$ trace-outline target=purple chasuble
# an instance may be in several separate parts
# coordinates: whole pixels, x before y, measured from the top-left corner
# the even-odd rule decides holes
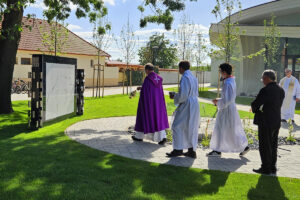
[[[162,84],[163,80],[160,76],[159,77],[156,73],[152,72],[145,78],[140,94],[135,127],[135,131],[147,133],[152,133],[164,130],[169,128],[168,118],[167,113],[164,95]]]

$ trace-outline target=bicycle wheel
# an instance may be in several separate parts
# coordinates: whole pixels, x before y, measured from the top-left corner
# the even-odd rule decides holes
[[[22,93],[27,93],[29,89],[27,84],[24,84],[22,87]]]
[[[22,90],[20,86],[16,86],[15,91],[15,93],[19,94],[23,91]]]

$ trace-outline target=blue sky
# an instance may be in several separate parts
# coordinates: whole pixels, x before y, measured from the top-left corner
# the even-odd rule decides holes
[[[153,34],[157,32],[161,33],[165,32],[163,25],[150,24],[145,28],[141,29],[139,26],[139,21],[141,14],[136,8],[141,4],[142,0],[104,0],[105,4],[108,9],[108,18],[112,24],[112,31],[116,37],[118,36],[123,26],[127,21],[128,15],[130,22],[140,41],[138,46],[143,46],[146,40]],[[194,23],[198,25],[198,29],[203,32],[205,37],[208,38],[207,32],[210,24],[216,22],[215,16],[211,12],[215,4],[215,0],[199,0],[196,2],[191,2],[187,1],[186,8],[184,13],[188,15]],[[71,15],[66,21],[69,25],[69,29],[85,39],[91,41],[92,39],[92,30],[93,26],[89,23],[88,19],[77,19],[73,11]],[[45,8],[41,0],[36,0],[35,4],[30,6],[25,10],[25,14],[35,14],[39,18],[44,18],[42,13]],[[269,0],[241,0],[243,9],[264,3],[271,1]],[[121,53],[114,42],[110,46],[106,51],[112,55],[112,59],[123,58]],[[175,14],[175,20],[172,28],[176,28],[180,22],[180,18],[184,12],[180,12]],[[138,62],[138,56],[132,61],[134,62]],[[171,37],[171,34],[167,34],[166,33],[167,37]],[[71,8],[75,9],[75,6],[71,6]],[[209,63],[209,59],[205,61]]]

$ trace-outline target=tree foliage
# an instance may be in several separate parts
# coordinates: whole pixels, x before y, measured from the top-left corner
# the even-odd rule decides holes
[[[176,43],[177,50],[179,59],[184,60],[189,60],[190,62],[192,61],[193,47],[192,43],[195,37],[196,29],[195,30],[195,25],[190,19],[188,15],[184,14],[183,14],[180,20],[180,24],[178,25],[177,29],[174,30],[174,34]]]
[[[172,12],[181,11],[185,9],[185,2],[188,1],[198,1],[196,0],[143,0],[142,4],[138,7],[138,8],[142,14],[142,16],[140,20],[140,27],[146,27],[148,23],[153,23],[164,24],[166,30],[170,30],[174,19]],[[151,12],[153,13],[145,16],[144,14],[146,10],[145,8],[149,8]]]
[[[67,42],[69,38],[69,31],[65,26],[63,22],[59,23],[56,21],[51,21],[51,22],[41,27],[40,26],[40,31],[42,34],[42,43],[47,49],[47,53],[50,53],[48,54],[58,56],[61,55],[63,52],[63,50],[66,46]],[[51,27],[50,28],[50,30],[48,30],[47,26]]]
[[[264,58],[265,68],[268,68],[276,70],[275,71],[279,70],[277,66],[280,59],[280,56],[281,52],[279,51],[280,45],[280,36],[281,34],[279,29],[275,23],[275,17],[273,14],[270,21],[264,20],[264,41],[263,48],[265,48]]]
[[[24,26],[22,23],[22,18],[24,13],[24,9],[30,4],[35,3],[35,0],[0,0],[0,21],[1,25],[0,38],[0,91],[0,113],[9,113],[13,112],[11,100],[11,85],[13,76],[15,60],[22,31]],[[78,18],[85,17],[89,17],[90,22],[95,22],[98,12],[103,16],[107,15],[107,10],[104,4],[103,0],[45,0],[43,1],[47,9],[44,10],[44,15],[50,23],[52,20],[63,21],[68,18],[71,12],[70,5],[71,3],[77,6],[75,13]]]
[[[97,16],[97,17],[95,21],[94,20],[93,37],[93,42],[92,42],[98,49],[98,57],[100,53],[100,49],[104,51],[108,49],[112,42],[114,38],[114,36],[112,32],[111,31],[111,23],[106,16],[98,15]]]
[[[136,54],[136,47],[138,43],[139,38],[134,34],[133,26],[131,25],[130,24],[129,18],[128,16],[127,24],[123,26],[120,33],[119,38],[115,38],[115,39],[117,46],[120,50],[123,56],[124,60],[127,64],[129,63],[135,58]]]
[[[90,22],[94,22],[99,14],[100,12],[102,16],[107,15],[107,9],[104,5],[103,0],[96,1],[94,0],[44,0],[43,2],[47,8],[42,12],[47,19],[49,23],[53,21],[63,21],[69,17],[71,12],[70,5],[71,3],[77,6],[75,13],[75,15],[79,18],[85,17],[89,17]],[[37,0],[10,0],[8,1],[4,0],[0,0],[0,22],[5,18],[5,14],[9,14],[12,10],[17,11],[23,12],[23,10],[31,4],[35,3]],[[20,21],[20,24],[16,24],[11,27],[3,29],[0,34],[0,38],[6,39],[16,39],[11,37],[13,32],[22,32],[22,24]],[[32,17],[29,13],[28,18]]]
[[[238,27],[238,22],[233,22],[231,18],[231,16],[236,8],[237,9],[241,12],[241,2],[238,0],[216,0],[216,5],[212,12],[215,16],[218,21],[221,21],[216,25],[218,30],[218,34],[217,38],[214,42],[215,49],[212,53],[213,56],[216,56],[224,59],[224,61],[229,63],[237,52],[235,52],[239,50],[236,48],[239,40],[239,35],[240,31]],[[235,57],[234,59],[239,59]]]
[[[198,33],[196,37],[196,40],[193,46],[193,56],[195,59],[197,66],[197,67],[202,65],[204,60],[205,60],[208,52],[208,48],[203,37],[203,35],[202,33]]]
[[[171,45],[169,40],[165,38],[164,34],[160,35],[156,34],[150,37],[145,47],[141,47],[138,52],[140,64],[144,65],[149,62],[152,63],[160,68],[171,68],[176,65],[177,60],[176,53],[177,51],[173,44]]]

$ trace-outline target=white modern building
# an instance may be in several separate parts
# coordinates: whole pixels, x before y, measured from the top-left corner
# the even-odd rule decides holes
[[[271,20],[272,15],[276,16],[275,21],[281,33],[280,44],[280,58],[278,58],[278,64],[281,69],[277,72],[278,78],[283,77],[285,68],[289,68],[293,70],[293,75],[299,79],[300,79],[300,0],[277,0],[246,9],[240,13],[236,13],[231,16],[232,22],[238,22],[240,33],[240,39],[238,43],[239,55],[238,61],[233,61],[234,69],[237,85],[237,93],[240,95],[256,95],[262,85],[260,81],[262,73],[265,69],[263,57],[262,55],[250,59],[244,57],[262,49],[264,36],[264,20]],[[212,58],[212,66],[211,81],[212,85],[217,85],[218,79],[218,65],[224,61],[217,58]],[[210,37],[211,43],[215,43],[220,32],[222,32],[222,21],[216,24],[212,24],[210,28]]]

